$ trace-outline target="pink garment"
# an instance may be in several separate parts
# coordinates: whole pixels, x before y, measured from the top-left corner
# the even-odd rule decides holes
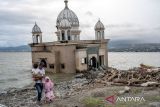
[[[53,93],[54,83],[51,81],[49,77],[46,77],[45,79],[44,88],[46,101],[53,101],[53,100],[55,97]],[[48,78],[49,81],[47,81]]]

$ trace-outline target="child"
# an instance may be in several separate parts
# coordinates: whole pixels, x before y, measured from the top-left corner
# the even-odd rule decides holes
[[[31,71],[32,74],[32,78],[34,82],[35,80],[34,76],[38,67],[38,64],[34,63],[36,64],[33,64],[32,73]]]
[[[45,76],[45,71],[42,66],[42,65],[41,63],[38,67],[38,64],[35,63],[33,66],[32,71],[32,77],[35,82],[38,81],[38,82],[43,81],[43,80]]]
[[[53,93],[54,83],[49,79],[51,78],[47,77],[46,76],[44,86],[45,98],[46,102],[50,102],[53,101],[53,100],[55,97]]]

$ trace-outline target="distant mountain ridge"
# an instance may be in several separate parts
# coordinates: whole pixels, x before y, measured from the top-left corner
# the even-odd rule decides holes
[[[0,47],[0,52],[30,52],[31,50],[30,46],[26,45],[21,45],[23,46],[11,47]]]
[[[160,43],[141,43],[138,41],[123,40],[119,41],[121,40],[117,41],[110,41],[109,44],[109,51],[112,52],[160,52]],[[31,50],[30,46],[28,45],[21,45],[23,46],[11,47],[0,47],[0,52],[30,52]]]
[[[120,41],[111,41],[109,44],[109,51],[114,52],[160,52],[160,43],[145,43],[137,41],[127,41],[124,40]]]

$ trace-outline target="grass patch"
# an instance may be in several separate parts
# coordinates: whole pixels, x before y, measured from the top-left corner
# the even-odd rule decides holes
[[[126,102],[117,102],[114,104],[108,103],[110,102],[105,102],[104,99],[97,98],[91,97],[87,97],[89,98],[85,98],[83,101],[83,105],[84,103],[85,107],[138,107],[143,106],[144,107],[145,104],[146,106],[145,102],[136,102],[132,101]]]
[[[83,101],[84,106],[85,104],[85,107],[105,107],[105,104],[102,99],[98,98],[88,97],[89,98],[85,98]]]
[[[134,94],[137,94],[142,92],[142,89],[138,88],[134,88],[130,91]]]
[[[116,102],[116,104],[106,104],[106,106],[104,107],[139,107],[143,106],[144,107],[144,104],[146,103],[142,102],[143,103],[139,102],[129,101],[131,102]]]
[[[158,96],[153,95],[155,96],[149,96],[145,98],[145,100],[151,102],[149,101],[153,102],[151,101],[157,102],[155,101],[159,102],[160,100],[160,96],[156,95]]]

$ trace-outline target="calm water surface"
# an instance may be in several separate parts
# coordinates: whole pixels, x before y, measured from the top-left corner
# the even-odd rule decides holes
[[[160,52],[110,52],[109,55],[109,66],[114,67],[120,69],[125,69],[123,70],[135,67],[137,67],[142,63],[148,65],[159,67],[160,67]]]
[[[14,87],[21,88],[25,86],[30,84],[32,81],[30,72],[31,68],[31,54],[28,52],[0,52],[0,90],[2,90],[10,87]],[[149,65],[160,67],[160,53],[134,53],[116,52],[110,52],[109,55],[109,66],[114,67],[120,69],[126,69],[135,67],[139,66],[139,64],[143,63]],[[63,80],[68,79],[69,75],[67,77],[62,75],[56,75],[54,76],[55,80],[61,81],[60,80],[61,77],[62,79]]]

